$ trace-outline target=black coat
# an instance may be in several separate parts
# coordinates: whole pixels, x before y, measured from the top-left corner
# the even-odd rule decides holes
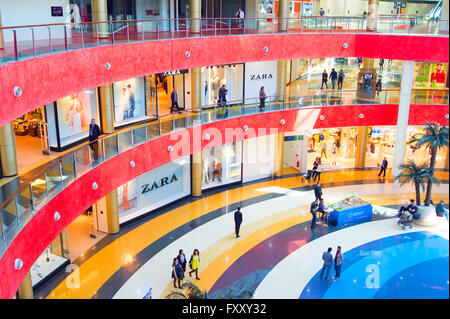
[[[183,254],[184,258],[184,262],[181,261],[181,256],[179,255],[177,255],[178,262],[182,267],[185,272],[186,268],[187,260],[185,254]]]
[[[239,211],[235,211],[234,216],[235,224],[241,224],[242,222],[242,213]]]
[[[314,189],[314,192],[317,197],[320,197],[322,195],[322,191],[321,187],[317,187],[317,185]]]
[[[101,132],[99,126],[96,124],[95,123],[92,131],[92,135],[89,135],[89,141],[91,142],[97,140],[101,134]]]

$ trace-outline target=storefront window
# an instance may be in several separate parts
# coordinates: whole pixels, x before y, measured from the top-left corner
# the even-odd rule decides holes
[[[235,142],[237,143],[228,144],[202,151],[202,189],[206,189],[235,182],[241,181],[242,146],[242,142]]]
[[[446,87],[447,74],[448,70],[448,64],[437,63],[433,63],[415,62],[414,79],[414,88],[438,88],[442,89]]]
[[[114,113],[115,119],[114,124],[117,126],[123,125],[135,122],[146,118],[146,112],[144,90],[144,77],[139,78],[135,78],[123,81],[117,82],[113,84],[114,98]]]
[[[368,167],[376,167],[381,164],[385,156],[389,164],[390,163],[393,163],[393,156],[395,144],[396,127],[372,127],[369,132],[365,166]]]
[[[157,95],[157,83],[156,76],[154,75],[150,75],[145,78],[146,104],[146,114],[150,116],[158,116]]]
[[[202,98],[202,105],[216,104],[218,100],[218,95],[219,89],[223,84],[227,90],[226,100],[229,102],[243,99],[243,74],[244,64],[235,64],[233,65],[227,65],[207,67],[202,68],[202,83],[203,87]]]
[[[118,188],[119,216],[120,224],[165,205],[190,194],[191,193],[190,166],[190,158],[187,156],[148,172],[126,183]]]

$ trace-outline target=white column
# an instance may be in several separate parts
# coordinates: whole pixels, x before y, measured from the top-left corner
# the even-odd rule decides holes
[[[398,166],[404,163],[404,158],[406,141],[410,106],[411,92],[412,88],[414,71],[414,61],[403,61],[402,72],[400,96],[398,116],[396,131],[394,152],[393,156],[392,171],[392,175],[395,176],[400,173]]]
[[[169,17],[171,19],[175,19],[175,5],[174,0],[170,0],[169,4],[170,8]],[[175,28],[174,22],[176,21],[172,20],[170,22],[170,28],[171,32],[173,32]]]
[[[445,21],[440,22],[439,29],[439,31],[443,32],[444,31],[448,32],[449,30],[449,0],[444,0],[443,2],[441,14],[440,19]]]
[[[306,173],[307,171],[307,165],[308,147],[309,137],[305,134],[303,134],[303,139],[301,145],[302,149],[301,150],[301,155],[300,172],[302,173]]]

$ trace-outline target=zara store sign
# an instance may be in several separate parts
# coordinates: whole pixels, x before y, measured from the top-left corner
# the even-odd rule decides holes
[[[245,86],[244,90],[246,99],[252,99],[247,103],[253,103],[252,98],[256,98],[259,97],[259,91],[263,85],[267,97],[268,96],[274,96],[276,93],[277,77],[277,61],[265,61],[261,62],[250,62],[245,64]]]
[[[172,174],[164,177],[151,183],[147,183],[141,186],[141,194],[143,194],[147,193],[156,189],[158,189],[170,184],[178,181],[176,174]]]

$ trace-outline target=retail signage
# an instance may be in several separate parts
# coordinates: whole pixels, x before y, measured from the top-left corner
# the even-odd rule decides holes
[[[178,179],[175,174],[172,174],[172,176],[168,176],[164,177],[157,181],[153,181],[153,182],[150,187],[150,183],[149,183],[142,185],[141,195],[142,194],[144,194],[159,188],[163,187],[172,183],[178,181]]]
[[[277,81],[277,61],[262,61],[260,62],[249,62],[245,64],[244,76],[245,80],[244,95],[248,102],[249,103],[253,103],[252,98],[258,98],[261,88],[264,87],[265,94],[269,97],[276,95]]]
[[[160,73],[160,75],[165,76],[171,76],[180,74],[184,74],[188,73],[189,70],[188,69],[184,69],[182,70],[176,70],[164,72],[165,73]]]
[[[61,6],[52,6],[51,9],[51,16],[56,17],[54,16],[59,17],[63,16],[63,7]]]
[[[264,74],[251,74],[250,76],[250,80],[258,80],[273,79],[273,78],[272,74],[268,74],[262,73]]]

